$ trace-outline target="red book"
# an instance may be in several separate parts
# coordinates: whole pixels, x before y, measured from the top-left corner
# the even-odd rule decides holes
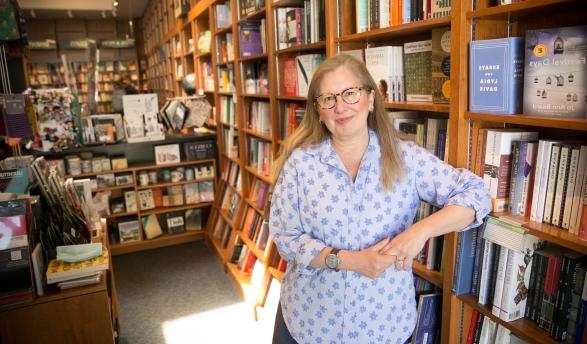
[[[467,339],[467,344],[473,344],[476,330],[477,326],[477,320],[479,316],[479,314],[477,310],[473,310],[473,314],[472,315],[468,334]]]
[[[578,234],[580,239],[585,240],[587,240],[587,187],[584,187],[584,194],[580,221],[579,228],[579,232]],[[587,339],[587,334],[586,337]]]
[[[282,258],[281,257],[277,266],[278,271],[285,272],[287,267],[287,261]]]
[[[297,96],[297,76],[296,61],[295,57],[289,57],[283,59],[282,71],[283,79],[283,91],[285,96]]]
[[[254,264],[256,260],[256,257],[252,251],[249,251],[244,265],[243,266],[242,272],[246,274],[250,273]]]

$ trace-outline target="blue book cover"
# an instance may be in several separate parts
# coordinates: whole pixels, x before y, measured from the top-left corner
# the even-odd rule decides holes
[[[438,338],[439,340],[442,308],[442,294],[424,294],[419,296],[419,300],[417,314],[417,322],[412,337],[412,343],[416,344],[435,343]]]
[[[463,231],[458,233],[457,251],[455,272],[453,278],[453,293],[456,295],[467,294],[472,292],[473,273],[476,253],[477,251],[477,243],[480,229],[474,227],[474,229]]]
[[[576,26],[550,29],[530,30],[526,32],[526,44],[525,55],[523,111],[527,115],[587,119],[587,26]]]
[[[469,85],[469,111],[499,114],[513,114],[520,113],[522,109],[523,76],[522,78],[524,39],[519,37],[474,41],[470,42]]]

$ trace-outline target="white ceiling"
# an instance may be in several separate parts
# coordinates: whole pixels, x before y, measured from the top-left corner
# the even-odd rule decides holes
[[[82,19],[86,19],[113,18],[114,0],[17,0],[20,7],[25,18],[50,19],[70,18],[68,12],[69,9],[73,18]],[[128,18],[138,18],[142,16],[146,7],[148,0],[118,0],[119,4],[115,12],[117,18],[123,19]]]

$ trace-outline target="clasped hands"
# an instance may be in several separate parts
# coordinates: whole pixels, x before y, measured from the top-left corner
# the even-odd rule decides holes
[[[370,247],[362,250],[354,252],[355,258],[354,263],[356,264],[353,270],[369,278],[374,279],[383,274],[388,268],[392,267],[398,270],[406,270],[411,268],[413,260],[417,256],[424,246],[428,238],[425,232],[411,228],[392,238],[387,237]]]

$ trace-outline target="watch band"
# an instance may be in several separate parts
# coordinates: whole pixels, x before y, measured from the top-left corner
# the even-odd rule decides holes
[[[333,269],[337,272],[339,272],[340,262],[340,258],[338,254],[340,251],[341,250],[337,248],[333,248],[330,252],[331,255],[335,255],[337,260],[337,263],[335,268]]]

